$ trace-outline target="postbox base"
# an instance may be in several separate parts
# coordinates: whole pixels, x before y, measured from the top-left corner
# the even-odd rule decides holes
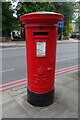
[[[54,100],[54,90],[46,93],[37,93],[33,92],[28,89],[27,90],[27,101],[31,104],[35,106],[44,107],[42,106],[47,106],[52,104]]]

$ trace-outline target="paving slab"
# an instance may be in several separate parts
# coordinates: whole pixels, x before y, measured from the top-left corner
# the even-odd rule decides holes
[[[65,77],[63,74],[57,75],[55,80],[56,84],[57,85],[61,85],[62,87],[62,85],[71,89],[74,90],[75,93],[75,91],[78,92],[78,70],[75,71],[77,72],[73,71],[69,73],[70,72],[65,73]],[[65,79],[66,78],[68,79]],[[59,79],[60,79],[60,80],[59,81]]]
[[[3,105],[2,106],[2,117],[5,118],[23,118],[28,117],[29,119],[29,117],[24,109],[20,108],[22,107],[14,101],[12,101]]]
[[[72,112],[76,112],[77,115],[78,111],[78,93],[73,91],[70,91],[72,90],[68,88],[63,86],[57,86],[56,90],[55,97],[56,102],[63,106],[66,110],[67,109]]]
[[[56,76],[56,91],[55,98],[57,102],[63,105],[65,106],[63,107],[65,107],[71,111],[74,112],[78,113],[78,77],[76,73],[78,73],[77,69],[76,72],[74,71],[69,72],[65,73],[65,77],[64,74],[60,74],[59,76]],[[74,76],[75,75],[77,76]]]
[[[23,84],[25,85],[21,85],[17,87],[12,88],[13,91],[18,91],[19,90],[27,87],[27,84]]]
[[[15,92],[15,90],[11,90],[9,93],[10,96],[14,97],[18,95],[24,94],[26,92],[27,94],[27,88],[21,88],[23,89],[18,88]]]
[[[2,105],[0,105],[0,120],[2,119]]]
[[[14,98],[10,96],[10,95],[6,93],[2,93],[2,104],[8,103],[15,100],[14,99]]]
[[[27,96],[27,92],[25,92],[16,96],[14,96],[14,100],[15,98],[16,97],[21,98],[25,96]]]
[[[64,113],[59,115],[55,118],[78,118],[78,114],[77,116],[75,112],[68,111],[70,110],[66,110],[63,112]]]

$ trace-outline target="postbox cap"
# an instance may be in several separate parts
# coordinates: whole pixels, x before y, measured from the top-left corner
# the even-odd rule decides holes
[[[55,21],[59,22],[63,20],[64,18],[64,16],[60,14],[52,12],[46,12],[42,11],[44,12],[34,12],[22,15],[21,17],[20,15],[20,21],[23,21],[23,23],[31,22],[35,21],[34,20],[36,21],[37,20],[42,20],[51,21]],[[32,21],[32,20],[33,20],[34,21]]]

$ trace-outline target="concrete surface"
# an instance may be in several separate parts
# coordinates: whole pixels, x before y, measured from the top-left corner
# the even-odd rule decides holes
[[[0,42],[0,47],[4,48],[7,47],[25,47],[25,43],[26,45],[25,41],[11,41],[9,42]]]
[[[29,104],[26,99],[27,97],[26,86],[27,86],[26,84],[24,85],[9,89],[2,92],[2,118],[78,118],[78,71],[76,70],[68,72],[67,72],[63,74],[57,75],[56,74],[55,81],[55,96],[54,103],[52,105],[45,107],[35,107]],[[1,108],[1,104],[0,106]]]

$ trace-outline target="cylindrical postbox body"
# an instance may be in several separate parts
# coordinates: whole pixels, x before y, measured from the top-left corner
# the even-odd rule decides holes
[[[58,23],[63,20],[63,15],[55,13],[49,12],[34,12],[32,13],[26,14],[21,16],[20,19],[25,25],[26,42],[27,64],[27,76],[28,80],[27,87],[27,98],[28,102],[32,104],[32,105],[39,106],[46,106],[51,104],[52,102],[53,104],[54,95],[54,91],[55,87],[54,83],[55,73],[55,69],[56,51],[56,45],[57,39]]]

